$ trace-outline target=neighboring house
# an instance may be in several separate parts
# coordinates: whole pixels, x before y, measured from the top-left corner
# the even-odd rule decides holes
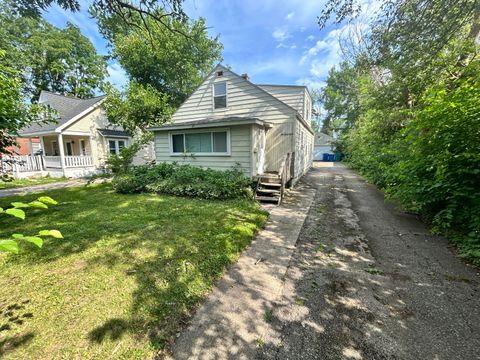
[[[43,166],[42,173],[54,176],[79,177],[91,175],[102,169],[109,154],[117,154],[124,147],[128,146],[132,141],[132,137],[120,128],[112,126],[108,121],[101,107],[104,96],[87,99],[79,99],[42,91],[38,103],[46,104],[58,112],[57,122],[45,123],[35,122],[20,131],[19,136],[26,138],[39,138],[43,154]]]
[[[6,150],[16,155],[28,155],[32,153],[38,153],[38,152],[41,148],[40,139],[38,138],[31,138],[29,139],[17,137],[16,140],[17,143],[16,146],[8,147]]]
[[[323,155],[324,153],[333,154],[331,143],[332,144],[334,140],[334,138],[327,134],[323,133],[317,133],[316,135],[315,133],[314,152],[314,160],[319,161],[323,160]]]
[[[292,164],[288,170],[289,180],[296,181],[312,166],[314,134],[310,124],[312,108],[312,99],[306,87],[286,85],[257,85],[250,82],[247,75],[240,76],[219,64],[204,80],[198,88],[179,108],[173,116],[171,123],[149,129],[155,133],[155,153],[157,162],[180,162],[220,170],[236,168],[242,171],[247,177],[278,177],[284,164]],[[286,163],[287,156],[291,157]]]

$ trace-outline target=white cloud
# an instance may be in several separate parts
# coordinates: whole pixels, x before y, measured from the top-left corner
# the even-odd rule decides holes
[[[305,32],[307,29],[307,27],[303,26],[301,27],[300,28],[300,32]]]
[[[311,41],[312,41],[316,38],[312,35],[309,35],[306,39],[306,40]]]
[[[295,13],[296,12],[290,12],[290,13],[286,15],[285,19],[288,20],[290,20],[294,17]]]
[[[115,63],[110,64],[107,69],[109,74],[107,80],[117,87],[118,88],[120,88],[126,84],[127,80],[127,76],[123,68],[117,62],[113,62]]]
[[[287,39],[292,37],[287,30],[283,29],[276,29],[272,34],[272,35],[276,41],[277,40],[278,42],[282,42],[286,40]]]

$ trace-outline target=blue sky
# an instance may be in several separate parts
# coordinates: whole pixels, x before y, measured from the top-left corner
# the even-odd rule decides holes
[[[320,88],[330,68],[339,62],[340,56],[339,35],[345,30],[346,25],[330,26],[320,31],[316,18],[322,9],[323,1],[315,0],[236,0],[186,0],[184,4],[186,11],[191,18],[205,17],[210,35],[220,35],[220,41],[224,44],[223,64],[228,65],[237,73],[248,73],[254,83],[293,84],[308,85],[311,89]],[[94,19],[90,19],[87,11],[90,1],[83,0],[80,13],[66,12],[56,6],[52,7],[44,14],[44,18],[58,27],[64,27],[67,20],[79,26],[83,34],[90,39],[100,54],[108,54],[107,44],[99,33]],[[125,83],[126,77],[118,63],[111,62],[109,67],[110,81],[119,86]]]

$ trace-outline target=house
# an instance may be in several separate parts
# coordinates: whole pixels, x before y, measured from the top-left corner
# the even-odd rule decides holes
[[[310,124],[312,109],[312,99],[306,87],[289,85],[261,85],[250,83],[247,74],[240,76],[222,65],[217,65],[196,90],[174,113],[171,123],[151,128],[155,135],[155,156],[157,162],[178,162],[221,170],[237,168],[250,178],[281,178],[286,176],[285,182],[295,182],[312,166],[314,134]]]
[[[38,138],[32,138],[30,139],[17,137],[15,140],[17,144],[15,146],[7,147],[6,152],[11,153],[18,155],[28,155],[32,153],[37,153],[41,148],[40,139]]]
[[[118,127],[112,126],[108,121],[101,106],[105,96],[96,97],[89,99],[81,99],[60,95],[42,90],[38,102],[49,106],[57,111],[58,115],[57,121],[48,123],[35,122],[20,131],[19,135],[32,141],[32,138],[39,138],[42,154],[41,165],[33,168],[21,168],[23,174],[16,174],[20,177],[35,175],[40,171],[42,175],[75,177],[81,177],[98,173],[104,166],[108,154],[117,154],[124,147],[128,146],[132,141],[132,136]],[[30,164],[31,158],[28,158],[26,163]]]
[[[318,133],[315,135],[314,148],[314,159],[315,161],[319,161],[323,160],[323,154],[327,153],[332,155],[334,154],[332,150],[332,144],[334,140],[334,138],[327,134],[323,133]]]

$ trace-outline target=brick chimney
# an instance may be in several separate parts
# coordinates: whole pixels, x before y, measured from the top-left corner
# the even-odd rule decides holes
[[[247,73],[245,73],[240,76],[245,80],[249,80],[249,77]]]

